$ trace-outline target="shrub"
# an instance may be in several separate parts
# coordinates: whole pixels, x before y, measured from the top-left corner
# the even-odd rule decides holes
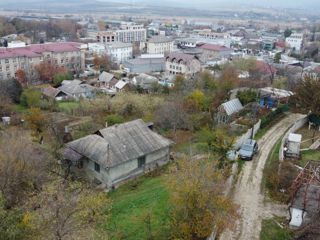
[[[113,115],[108,115],[106,119],[106,120],[108,124],[108,126],[111,126],[117,124],[124,123],[125,121],[125,119],[123,117],[116,114],[111,114]]]
[[[237,97],[243,105],[245,105],[251,102],[256,102],[257,97],[257,93],[253,90],[249,89],[248,90],[240,91],[237,92]]]
[[[42,94],[41,93],[38,89],[32,88],[28,88],[30,89],[25,89],[22,94],[20,100],[21,105],[29,107],[40,107],[40,102]]]
[[[261,122],[261,128],[264,128],[265,127],[273,120],[278,116],[283,113],[287,111],[287,105],[280,105],[276,110],[271,112],[267,115],[262,117]]]
[[[39,103],[39,106],[41,110],[45,110],[56,111],[58,107],[58,104],[56,100],[54,99],[41,99]]]
[[[55,85],[61,85],[62,81],[65,80],[73,80],[73,77],[71,73],[67,73],[65,74],[59,74],[55,76],[53,81]]]

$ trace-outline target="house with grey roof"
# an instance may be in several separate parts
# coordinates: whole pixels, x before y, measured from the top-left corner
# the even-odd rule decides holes
[[[142,88],[146,91],[148,91],[153,83],[158,83],[158,78],[155,77],[147,74],[142,73],[134,77],[132,81],[136,86],[140,86]]]
[[[47,87],[42,90],[42,93],[45,97],[50,98],[56,99],[58,101],[62,100],[63,98],[67,96],[66,94],[57,88],[55,88],[51,86]]]
[[[113,74],[103,71],[99,76],[98,81],[99,87],[102,88],[111,89],[115,88],[116,83],[119,81]]]
[[[71,142],[67,143],[65,148],[61,152],[64,158],[72,162],[73,170],[85,172],[89,178],[97,180],[107,186],[113,186],[123,181],[150,171],[158,167],[165,165],[170,160],[170,148],[174,143],[151,130],[143,120],[139,119],[133,121],[105,128],[99,131],[95,134],[84,137]]]
[[[84,84],[78,84],[78,82],[74,82],[74,83],[65,84],[61,86],[58,88],[61,92],[65,94],[69,97],[73,98],[75,100],[79,100],[80,97],[88,98],[92,98],[94,95],[96,91],[96,88],[91,86],[92,85]],[[74,79],[73,81],[75,81]]]

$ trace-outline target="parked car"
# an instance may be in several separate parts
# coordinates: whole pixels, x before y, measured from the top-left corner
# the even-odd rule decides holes
[[[239,151],[239,157],[243,160],[252,160],[254,155],[258,152],[258,145],[256,141],[252,139],[247,139],[241,147]]]

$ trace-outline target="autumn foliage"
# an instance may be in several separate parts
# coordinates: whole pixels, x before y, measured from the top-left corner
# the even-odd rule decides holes
[[[66,74],[67,71],[63,68],[54,63],[53,63],[49,61],[44,61],[39,64],[40,65],[35,66],[36,70],[39,72],[40,78],[41,80],[46,81],[52,83],[54,79],[55,76],[59,74]]]
[[[167,185],[170,193],[170,198],[172,203],[171,214],[170,231],[172,239],[188,239],[192,240],[203,239],[207,237],[216,229],[220,231],[227,227],[231,228],[238,216],[237,211],[237,206],[229,199],[224,194],[225,188],[224,179],[222,170],[218,170],[215,161],[209,160],[198,160],[186,158],[177,161],[176,165],[171,168],[171,173],[167,181]]]

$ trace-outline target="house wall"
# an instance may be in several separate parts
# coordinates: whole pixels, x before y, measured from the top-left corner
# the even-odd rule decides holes
[[[200,72],[201,68],[200,61],[196,59],[194,59],[187,64],[186,64],[182,61],[170,61],[169,58],[166,62],[166,74],[169,75],[188,74],[193,74],[199,72]]]
[[[169,41],[171,42],[156,42],[158,43],[147,42],[147,53],[150,54],[163,54],[172,52],[174,47],[173,41]]]
[[[123,178],[123,180],[131,178],[141,173],[150,171],[158,167],[165,165],[169,160],[169,155],[170,151],[169,147],[168,147],[146,155],[146,163],[144,167],[138,169],[138,159],[134,159],[128,162],[123,163],[117,166],[107,169],[105,169],[100,166],[100,173],[96,172],[94,166],[94,162],[90,160],[83,160],[83,169],[87,175],[91,179],[95,178],[109,186],[113,185],[115,181],[120,182]]]
[[[35,66],[39,65],[44,59],[52,60],[53,62],[62,67],[68,71],[77,71],[81,72],[85,66],[85,61],[84,52],[77,50],[79,51],[59,52],[43,52],[41,56],[31,57],[19,56],[21,57],[1,58],[0,61],[0,80],[5,79],[9,79],[17,77],[15,72],[19,69],[21,69],[27,73],[31,77],[35,77],[36,73]]]

